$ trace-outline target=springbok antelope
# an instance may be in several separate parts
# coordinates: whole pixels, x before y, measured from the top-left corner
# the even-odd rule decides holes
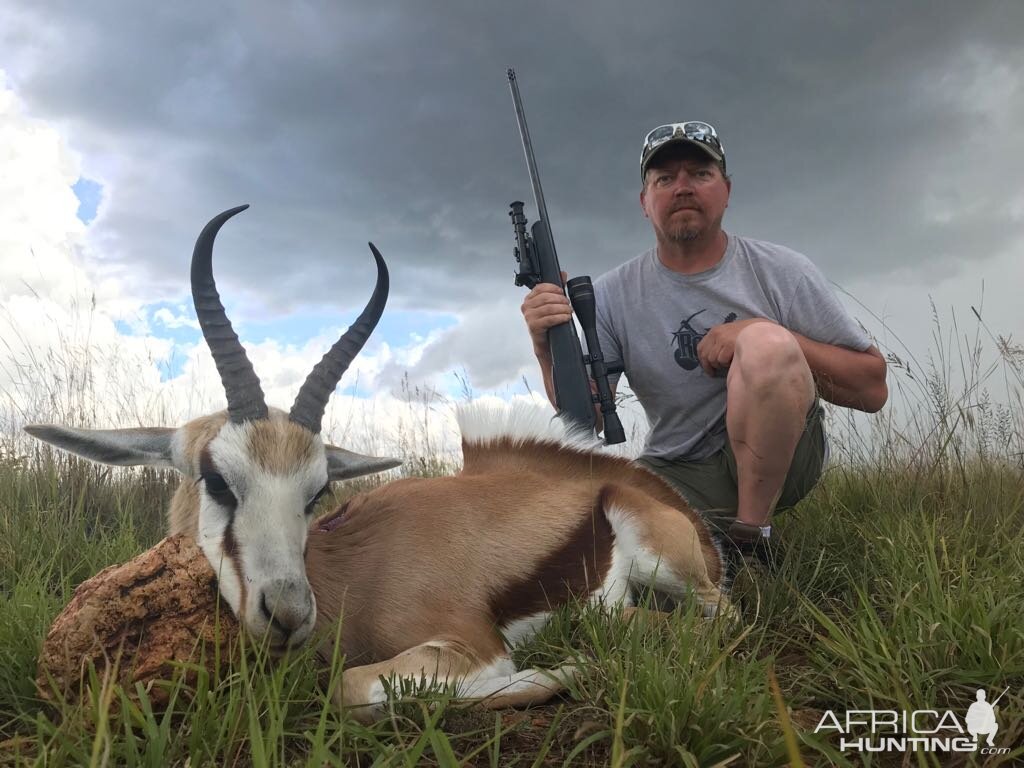
[[[557,607],[572,599],[630,605],[632,588],[643,584],[677,599],[696,598],[710,615],[729,604],[722,589],[723,568],[719,550],[701,519],[667,483],[624,459],[598,453],[593,437],[575,433],[548,413],[511,410],[502,414],[471,406],[459,413],[465,466],[457,476],[398,480],[356,496],[331,513],[313,520],[316,503],[332,482],[396,467],[398,460],[364,456],[324,443],[319,434],[327,399],[381,317],[388,291],[388,270],[378,250],[370,244],[378,269],[375,291],[363,312],[308,376],[289,413],[267,408],[258,378],[223,309],[212,274],[212,244],[222,224],[246,205],[212,218],[196,240],[190,277],[196,312],[225,389],[228,410],[194,420],[177,429],[86,430],[52,425],[26,426],[28,433],[63,449],[106,464],[173,467],[184,476],[169,506],[169,532],[193,536],[218,574],[221,594],[249,632],[278,652],[304,643],[314,630],[342,619],[340,643],[347,665],[336,699],[364,720],[380,715],[386,698],[384,680],[423,677],[456,687],[459,696],[492,708],[541,702],[566,685],[575,672],[570,664],[555,670],[516,670],[508,651],[534,634]]]

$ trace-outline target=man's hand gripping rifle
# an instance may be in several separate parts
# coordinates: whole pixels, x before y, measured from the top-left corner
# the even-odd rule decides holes
[[[571,322],[553,327],[548,331],[556,405],[560,415],[592,432],[596,430],[595,402],[600,404],[604,425],[604,442],[609,445],[625,442],[624,431],[615,410],[614,400],[608,380],[608,374],[623,372],[622,364],[606,363],[601,353],[596,328],[596,308],[592,283],[588,275],[570,279],[566,285],[573,310],[586,338],[589,355],[584,356],[575,327]],[[527,233],[523,202],[517,201],[510,204],[516,242],[514,253],[517,264],[516,285],[532,288],[542,282],[562,286],[561,273],[514,70],[508,69],[508,77],[539,218],[532,226],[532,234]],[[598,394],[592,393],[585,367],[588,363]]]

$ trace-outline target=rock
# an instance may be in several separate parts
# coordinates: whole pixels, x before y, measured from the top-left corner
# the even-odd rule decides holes
[[[168,703],[165,687],[153,686],[154,681],[172,679],[176,664],[203,660],[210,671],[217,656],[225,665],[238,647],[239,624],[226,604],[218,600],[214,571],[194,541],[181,535],[167,538],[125,564],[108,567],[78,586],[71,601],[56,619],[43,644],[37,671],[36,685],[43,699],[75,701],[85,692],[90,662],[95,666],[100,681],[114,670],[118,682],[134,697],[135,682],[144,684],[154,706]],[[195,681],[195,669],[185,672],[188,682]]]

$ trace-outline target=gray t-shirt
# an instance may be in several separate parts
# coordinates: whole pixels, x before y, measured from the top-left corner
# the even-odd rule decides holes
[[[599,338],[606,361],[623,360],[626,376],[645,412],[651,428],[643,452],[645,456],[694,460],[710,456],[725,445],[726,380],[724,372],[714,378],[705,374],[698,361],[695,347],[712,326],[736,320],[764,317],[813,340],[862,352],[872,345],[868,335],[844,310],[821,272],[806,256],[777,244],[730,235],[724,256],[716,266],[699,274],[684,275],[665,268],[653,248],[594,281]]]

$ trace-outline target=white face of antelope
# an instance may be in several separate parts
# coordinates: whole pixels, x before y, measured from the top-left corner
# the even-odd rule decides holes
[[[226,421],[215,438],[199,451],[197,488],[199,497],[197,541],[217,574],[221,594],[250,634],[259,640],[265,638],[271,650],[277,652],[302,644],[310,635],[316,618],[316,601],[306,575],[304,560],[308,531],[317,501],[327,489],[329,467],[321,438],[287,420],[283,413],[272,411],[268,419],[238,423]]]
[[[336,480],[393,467],[396,462],[366,457],[333,448],[329,456],[319,436],[324,410],[332,392],[378,322],[387,300],[389,277],[382,255],[370,244],[378,272],[373,294],[361,314],[324,356],[305,380],[287,417],[267,407],[259,380],[224,310],[212,272],[213,241],[223,224],[248,206],[241,206],[222,212],[209,221],[196,240],[190,277],[196,316],[219,373],[227,400],[227,420],[214,437],[190,453],[190,470],[199,475],[198,542],[217,573],[223,595],[250,632],[257,636],[269,635],[271,647],[278,650],[300,644],[310,635],[316,616],[315,599],[305,573],[304,558],[309,523],[318,496],[326,489],[329,471]]]

